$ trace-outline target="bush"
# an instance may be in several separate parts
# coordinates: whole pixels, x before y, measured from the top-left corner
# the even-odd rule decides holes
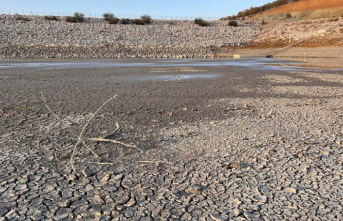
[[[78,21],[76,22],[83,22],[84,20],[84,14],[82,13],[75,12],[74,14],[74,18]]]
[[[139,19],[134,19],[130,22],[133,24],[138,25],[145,25],[145,22],[143,20]]]
[[[109,20],[115,18],[113,14],[109,12],[108,13],[104,13],[103,16],[105,21],[111,21]]]
[[[292,15],[289,13],[287,13],[286,16],[287,19],[292,18]]]
[[[150,24],[152,21],[151,17],[148,15],[142,15],[141,18],[142,21],[147,24]]]
[[[74,16],[67,16],[66,19],[67,22],[72,22],[74,23],[79,22],[83,22],[84,20],[84,14],[76,12],[75,11]]]
[[[229,26],[233,26],[234,27],[238,26],[238,25],[237,21],[233,20],[231,21],[229,21],[228,24]]]
[[[108,23],[111,24],[118,24],[119,20],[119,19],[115,17],[113,18],[109,18]]]
[[[77,22],[76,18],[71,16],[67,16],[65,20],[67,21],[65,22],[69,22],[76,23]]]
[[[57,21],[58,19],[58,17],[54,16],[44,16],[44,19],[47,20]]]
[[[130,24],[130,19],[122,19],[121,22],[121,24]]]
[[[229,16],[218,19],[220,20],[236,20],[237,18],[237,16],[233,15],[231,16]]]
[[[21,15],[16,14],[16,20],[21,21],[31,21],[29,18]]]
[[[194,21],[194,23],[202,27],[207,26],[208,26],[208,23],[202,19],[200,18],[196,18]]]

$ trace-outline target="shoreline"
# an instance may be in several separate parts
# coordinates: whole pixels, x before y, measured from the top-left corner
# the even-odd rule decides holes
[[[77,46],[9,46],[4,47],[0,47],[0,58],[177,58],[175,59],[184,58],[209,58],[213,57],[213,54],[209,48],[198,47],[196,48],[170,47],[110,47],[102,46],[98,47],[94,46],[93,47]]]
[[[107,47],[103,46],[99,47],[71,46],[6,46],[4,47],[0,47],[0,59],[52,59],[56,58],[67,59],[105,59],[128,58],[152,58],[173,59],[196,58],[233,58],[238,55],[238,58],[261,57],[267,57],[293,59],[310,59],[319,58],[336,59],[343,58],[343,46],[327,46],[311,48],[294,47],[276,48],[253,49],[247,48],[233,48],[233,49],[201,47],[186,48],[178,47],[177,48],[171,47]]]

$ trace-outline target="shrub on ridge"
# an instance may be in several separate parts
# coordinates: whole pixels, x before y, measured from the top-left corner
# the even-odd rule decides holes
[[[228,25],[234,27],[238,26],[238,25],[237,21],[233,20],[231,21],[230,22],[229,20]]]
[[[208,23],[202,19],[200,18],[196,18],[194,21],[194,23],[202,27],[208,26]]]
[[[109,20],[115,18],[113,14],[109,12],[108,13],[104,13],[103,16],[105,21],[111,21]]]
[[[75,11],[74,16],[67,16],[66,19],[67,22],[72,22],[74,23],[79,22],[83,22],[84,20],[84,14],[77,12],[76,13]]]
[[[127,19],[122,19],[121,21],[121,25],[122,24],[126,25],[124,24],[130,24],[130,19],[126,18]]]
[[[143,15],[142,14],[141,19],[145,24],[150,24],[152,21],[152,19],[149,15],[145,14],[147,15]]]

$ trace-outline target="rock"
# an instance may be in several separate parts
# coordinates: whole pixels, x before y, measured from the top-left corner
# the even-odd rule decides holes
[[[35,220],[43,220],[45,217],[42,215],[40,214],[36,214],[30,217],[32,218],[30,219]]]
[[[67,218],[72,211],[70,208],[60,208],[58,212],[57,212],[55,217],[53,218],[60,220]]]
[[[296,194],[297,192],[297,190],[291,187],[288,187],[284,188],[284,191],[289,193]]]
[[[130,207],[134,206],[136,202],[133,196],[131,196],[130,200],[125,204],[123,205],[126,207]]]
[[[84,169],[86,170],[82,170],[82,174],[86,177],[90,177],[94,175],[95,175],[94,172],[89,169]]]
[[[255,196],[254,198],[256,201],[263,202],[263,203],[267,202],[267,197],[263,195],[259,196]]]
[[[255,211],[259,210],[259,206],[257,205],[250,205],[246,208],[249,210],[257,210]]]
[[[221,218],[219,214],[216,214],[212,213],[211,215],[210,213],[210,218],[214,220],[215,221],[223,221],[225,220]]]
[[[238,217],[240,213],[238,209],[231,209],[229,212],[230,217]]]
[[[13,209],[9,211],[5,216],[7,219],[11,220],[17,218],[18,216],[17,212]]]
[[[252,219],[256,219],[260,218],[260,213],[256,211],[252,213],[248,212],[249,211],[244,211],[244,213],[243,213],[245,217],[249,220]]]
[[[321,31],[320,29],[317,33],[317,34],[322,35],[328,32],[326,31],[328,30],[323,29]]]
[[[298,153],[297,156],[299,156],[297,157],[301,159],[304,158],[304,154],[302,153]]]
[[[125,206],[121,205],[117,205],[116,208],[116,210],[121,211],[125,210],[127,208]]]
[[[59,202],[58,206],[59,204],[59,207],[69,207],[70,205],[70,200],[65,200],[60,202]]]
[[[23,183],[21,183],[17,185],[15,189],[18,191],[22,191],[27,189],[27,184]]]
[[[84,205],[88,205],[88,202],[84,199],[80,200],[78,200],[74,202],[69,206],[72,208],[76,208]]]
[[[153,191],[150,189],[143,189],[142,194],[144,196],[149,196],[153,195]]]
[[[5,207],[0,207],[0,217],[1,217],[8,213],[8,209],[4,208]]]
[[[233,201],[234,205],[237,206],[241,205],[242,203],[239,199],[235,198]]]
[[[105,203],[104,202],[99,195],[94,195],[94,197],[93,197],[95,202],[101,204]]]
[[[320,153],[322,157],[328,157],[329,155],[329,151],[321,151]]]
[[[229,166],[230,170],[232,168],[239,169],[240,167],[241,166],[237,163],[233,163],[229,164]]]
[[[109,180],[110,176],[108,174],[104,176],[100,181],[100,182],[104,184],[105,183]]]

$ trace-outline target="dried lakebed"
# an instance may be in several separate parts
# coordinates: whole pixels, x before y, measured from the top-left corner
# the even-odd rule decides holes
[[[155,65],[96,67],[65,67],[61,69],[41,67],[20,67],[0,68],[0,150],[0,220],[230,220],[302,220],[307,219],[342,220],[342,195],[343,89],[343,71],[337,70],[306,71],[272,68],[262,69],[267,65],[241,66],[224,65],[228,61],[213,60],[214,65],[198,65],[193,61],[172,62],[162,61]],[[76,149],[75,161],[76,174],[71,168],[70,159],[77,138],[86,122],[99,107],[112,95],[119,95],[116,99],[109,102],[90,123],[83,136],[88,147],[99,155],[99,160],[83,145]],[[214,73],[217,77],[170,80],[115,81],[129,77],[150,76],[209,75]],[[103,137],[112,133],[111,139],[135,145],[144,152],[111,143],[91,142],[86,138]],[[46,103],[63,122],[59,122],[47,109],[41,97],[41,90],[46,98]],[[114,132],[117,122],[121,128]]]

